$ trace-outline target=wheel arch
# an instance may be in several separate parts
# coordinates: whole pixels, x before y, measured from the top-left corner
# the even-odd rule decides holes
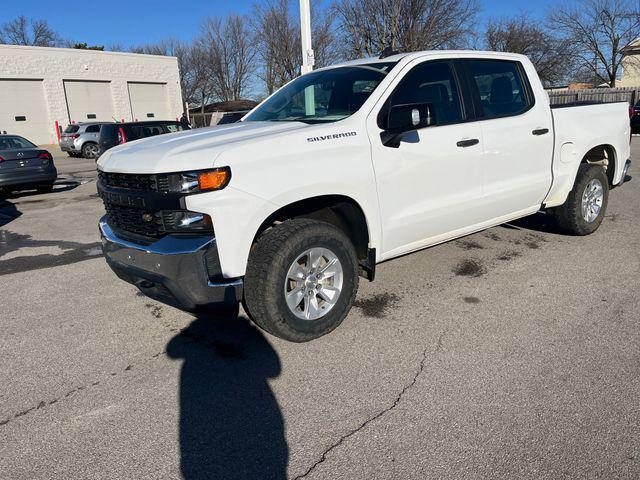
[[[618,157],[617,152],[614,146],[610,144],[600,144],[592,147],[583,155],[580,164],[586,163],[591,164],[599,164],[603,166],[609,182],[609,187],[613,187],[615,177],[618,167]]]
[[[270,214],[260,225],[253,238],[252,245],[263,232],[283,221],[294,218],[307,218],[324,221],[332,224],[344,231],[353,243],[360,260],[366,259],[368,254],[370,241],[370,226],[363,209],[359,203],[349,196],[334,194],[310,197],[298,200],[281,207]]]

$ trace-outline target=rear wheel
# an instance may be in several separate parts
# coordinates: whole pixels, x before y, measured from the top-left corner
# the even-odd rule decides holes
[[[343,321],[353,304],[358,286],[357,256],[351,241],[341,230],[329,223],[306,219],[295,219],[286,221],[268,230],[260,236],[250,255],[245,277],[244,302],[247,312],[255,323],[265,330],[281,338],[296,342],[305,342],[329,333]]]
[[[98,157],[99,148],[97,144],[92,142],[87,142],[83,145],[82,150],[82,156],[85,158],[90,159],[94,159]]]
[[[601,165],[581,164],[579,168],[574,186],[565,203],[552,211],[560,228],[568,233],[576,235],[588,235],[597,230],[603,220],[608,202],[609,183],[605,172]]]

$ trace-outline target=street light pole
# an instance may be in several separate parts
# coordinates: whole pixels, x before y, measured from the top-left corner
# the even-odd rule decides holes
[[[314,52],[312,47],[311,28],[311,16],[309,0],[299,0],[300,7],[301,37],[302,58],[301,75],[312,71],[315,63]]]
[[[315,63],[314,52],[312,48],[311,27],[311,17],[309,0],[299,0],[300,7],[301,37],[302,58],[301,75],[311,72]],[[305,114],[308,116],[315,116],[315,87],[312,85],[305,89]]]

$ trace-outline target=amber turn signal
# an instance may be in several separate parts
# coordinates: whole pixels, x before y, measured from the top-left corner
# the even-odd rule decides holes
[[[200,191],[215,190],[224,188],[229,182],[231,175],[231,173],[228,167],[227,167],[217,169],[203,172],[198,174],[198,185]]]

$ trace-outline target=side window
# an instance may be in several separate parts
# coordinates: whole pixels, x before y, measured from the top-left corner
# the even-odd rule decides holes
[[[99,132],[100,128],[99,125],[91,125],[86,128],[86,133],[95,133]]]
[[[501,60],[485,60],[475,59],[469,61],[469,69],[471,77],[477,87],[483,112],[483,118],[492,118],[517,115],[529,109],[532,103],[526,89],[526,79],[522,79],[522,72],[517,62]]]
[[[441,125],[459,122],[463,119],[463,112],[459,90],[451,63],[447,61],[427,61],[413,68],[402,80],[390,97],[390,106],[396,105],[418,103],[430,103],[434,124]]]
[[[170,133],[178,132],[183,130],[181,126],[178,124],[166,124],[165,126],[166,130]]]

